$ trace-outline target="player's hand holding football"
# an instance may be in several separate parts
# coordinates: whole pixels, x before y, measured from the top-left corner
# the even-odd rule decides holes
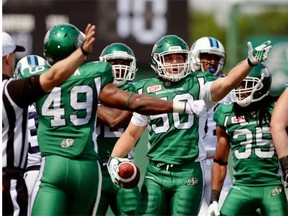
[[[110,175],[111,179],[114,184],[119,185],[119,182],[120,178],[118,174],[118,165],[123,162],[125,161],[130,162],[132,162],[129,159],[125,158],[114,157],[110,157],[110,158],[107,164],[108,171]]]
[[[250,41],[249,40],[247,44],[248,48],[248,62],[250,66],[254,66],[266,60],[268,56],[269,52],[272,47],[270,44],[271,44],[271,41],[269,40],[263,43],[259,46],[257,46],[254,50]]]

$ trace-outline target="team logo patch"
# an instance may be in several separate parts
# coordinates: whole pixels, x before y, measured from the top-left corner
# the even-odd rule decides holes
[[[271,195],[274,196],[276,196],[282,193],[282,188],[280,187],[277,187],[273,188]]]
[[[160,85],[153,85],[155,86],[151,86],[147,87],[147,93],[150,93],[160,91],[162,90],[162,86]]]
[[[232,125],[233,124],[246,122],[246,120],[244,116],[239,116],[241,117],[236,118],[238,117],[232,117],[231,120]]]
[[[199,182],[198,178],[192,177],[193,178],[189,178],[186,183],[186,185],[194,185],[198,184],[198,180]]]
[[[75,140],[71,138],[66,138],[68,139],[65,139],[61,142],[60,147],[62,148],[66,148],[72,146]]]

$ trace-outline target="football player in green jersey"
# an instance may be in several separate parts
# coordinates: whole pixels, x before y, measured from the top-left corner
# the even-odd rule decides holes
[[[40,171],[37,180],[39,184],[35,185],[32,194],[32,215],[85,215],[92,214],[91,209],[96,212],[98,201],[93,210],[93,204],[99,200],[102,181],[97,151],[96,114],[99,101],[106,105],[116,108],[134,111],[144,114],[156,114],[170,112],[193,114],[193,101],[171,101],[163,100],[147,95],[134,94],[122,90],[113,84],[112,66],[106,62],[85,62],[79,66],[68,80],[54,88],[37,101],[36,108],[39,117],[38,142],[42,158]],[[74,26],[70,24],[60,24],[51,28],[46,34],[44,40],[44,54],[49,65],[57,65],[57,62],[69,55],[77,48],[77,54],[82,51],[81,55],[89,53],[80,44],[86,45],[86,40],[91,40],[88,36],[85,40],[85,35]],[[50,69],[48,65],[43,67],[37,67],[29,72],[33,75],[41,74]]]
[[[261,214],[270,216],[279,215],[283,216],[288,214],[288,206],[283,185],[281,181],[281,177],[278,172],[279,168],[277,154],[272,139],[270,128],[271,113],[275,105],[275,99],[268,95],[271,83],[271,77],[269,69],[264,64],[257,64],[239,86],[235,90],[236,98],[236,102],[219,105],[214,115],[214,119],[217,124],[217,144],[212,171],[212,186],[211,203],[208,210],[208,215],[225,215],[229,216],[238,215],[255,215],[256,211],[259,207]],[[221,208],[219,212],[218,200],[226,173],[228,157],[230,149],[233,161],[233,175],[234,179],[233,184]]]
[[[288,187],[288,128],[288,94],[288,85],[287,83],[286,89],[281,95],[277,101],[276,105],[273,111],[271,121],[271,130],[274,143],[279,159],[283,174],[283,178],[285,186]]]
[[[3,215],[27,215],[28,197],[27,188],[23,176],[25,168],[27,164],[28,146],[27,136],[28,116],[28,107],[33,103],[51,91],[54,87],[59,85],[69,78],[83,61],[88,53],[92,52],[95,39],[95,25],[88,24],[86,28],[86,40],[77,47],[71,53],[61,60],[37,76],[30,77],[26,77],[22,79],[11,79],[15,68],[16,58],[16,52],[20,52],[25,51],[25,48],[16,44],[12,37],[7,32],[2,32],[2,111],[2,197]],[[34,70],[29,71],[34,73]]]
[[[98,152],[102,175],[102,186],[100,200],[96,214],[97,216],[106,215],[109,206],[115,215],[135,215],[136,206],[139,195],[139,189],[137,186],[130,189],[126,189],[116,185],[112,182],[107,169],[107,164],[112,151],[115,144],[127,126],[132,116],[132,112],[108,107],[103,104],[99,104],[97,112],[97,136]],[[137,69],[136,66],[136,59],[134,53],[130,47],[125,44],[117,42],[110,44],[104,48],[98,60],[107,62],[112,65],[114,80],[114,84],[119,88],[127,92],[136,93],[136,90],[131,82],[134,80]],[[134,152],[132,150],[127,156],[131,161],[134,157]]]
[[[142,115],[134,113],[127,128],[114,147],[108,165],[108,170],[113,182],[117,183],[118,177],[117,170],[117,166],[132,149],[143,132],[148,127],[149,142],[148,147],[147,156],[149,160],[140,194],[140,198],[136,210],[136,215],[197,215],[201,204],[203,187],[203,175],[200,162],[205,156],[205,151],[200,142],[203,135],[203,126],[199,124],[199,117],[195,115],[190,115],[174,113],[167,113],[155,115]],[[141,81],[141,90],[144,95],[147,94],[166,100],[184,101],[189,100],[200,100],[195,104],[195,111],[198,115],[205,110],[201,101],[204,100],[208,108],[212,107],[242,81],[250,71],[253,64],[257,64],[266,59],[270,48],[269,41],[263,44],[255,49],[259,54],[256,61],[251,59],[253,51],[252,45],[249,42],[249,57],[231,70],[227,77],[216,79],[210,74],[205,72],[191,73],[190,66],[190,50],[186,42],[176,35],[166,35],[159,39],[154,46],[152,50],[152,67],[158,75],[158,78],[147,79],[146,82]]]

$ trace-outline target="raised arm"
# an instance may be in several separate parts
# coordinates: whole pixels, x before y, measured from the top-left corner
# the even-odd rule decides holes
[[[92,52],[93,48],[93,44],[95,40],[95,25],[89,24],[88,24],[85,31],[86,38],[81,47],[76,50],[68,57],[56,63],[45,73],[41,74],[40,79],[40,86],[41,84],[43,90],[47,92],[49,92],[51,89],[60,84],[70,77],[85,59],[88,54]]]
[[[228,75],[226,77],[220,78],[213,82],[212,86],[211,87],[211,97],[214,102],[218,101],[224,98],[230,91],[238,86],[244,78],[248,75],[254,65],[258,64],[266,60],[268,56],[269,52],[271,48],[270,41],[267,41],[262,44],[254,49],[253,48],[250,42],[247,43],[248,47],[248,58],[244,60],[229,71]]]

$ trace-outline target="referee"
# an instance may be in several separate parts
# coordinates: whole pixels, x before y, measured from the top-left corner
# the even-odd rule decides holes
[[[87,54],[91,53],[93,49],[95,30],[95,25],[88,24],[85,31],[86,37],[81,47],[76,50],[69,56],[63,60],[57,63],[46,72],[38,76],[16,80],[12,78],[16,62],[16,56],[15,52],[22,52],[26,49],[22,46],[16,45],[12,37],[7,32],[2,32],[2,194],[3,202],[2,200],[3,215],[27,215],[28,199],[27,189],[23,178],[23,174],[27,161],[28,142],[27,141],[27,128],[28,106],[39,99],[54,87],[59,85],[71,75],[85,59]]]

